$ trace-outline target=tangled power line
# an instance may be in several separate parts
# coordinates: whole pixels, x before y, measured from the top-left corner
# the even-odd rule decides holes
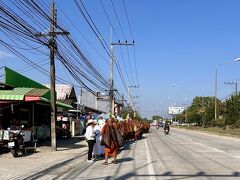
[[[28,67],[23,71],[25,72],[34,68],[44,75],[49,77],[49,71],[44,68],[46,61],[36,63],[36,59],[45,59],[49,56],[46,50],[48,47],[48,37],[41,37],[36,36],[37,33],[49,30],[49,25],[51,21],[50,13],[50,7],[48,6],[46,1],[36,0],[26,0],[18,1],[12,0],[6,1],[0,0],[0,33],[5,36],[0,40],[0,44],[11,52],[21,60],[26,63]],[[57,37],[57,46],[55,50],[55,58],[60,61],[62,65],[66,68],[71,77],[76,81],[75,85],[78,87],[83,87],[96,96],[96,91],[104,91],[109,88],[109,79],[104,70],[97,66],[95,62],[96,60],[90,58],[83,46],[79,44],[75,37],[68,35],[70,36]],[[107,57],[111,58],[108,45],[93,18],[90,14],[82,0],[75,0],[74,2],[78,10],[87,23],[98,40],[107,56]],[[127,49],[129,65],[128,70],[125,61],[122,47],[120,48],[123,61],[123,72],[121,64],[119,61],[115,61],[116,63],[117,73],[120,78],[123,89],[126,93],[128,85],[134,83],[133,75],[130,59],[129,50]],[[94,51],[103,59],[107,61],[103,54],[87,39],[75,24],[62,9],[60,9],[66,20],[71,23],[73,28],[82,35]],[[108,20],[108,23],[113,27],[113,31],[116,37],[120,39],[103,3],[99,0],[104,13]],[[133,33],[131,27],[125,1],[123,0],[124,9],[132,39],[134,40]],[[113,8],[122,33],[126,40],[126,36],[121,25],[113,0],[111,0],[112,8]],[[67,28],[63,24],[63,20],[59,19],[55,27],[62,31]],[[56,77],[56,81],[66,84],[71,83],[57,76]],[[135,46],[134,48],[134,56],[136,77],[137,75],[135,52]],[[120,93],[116,93],[117,99],[121,98]],[[129,76],[129,72],[131,76],[131,82]],[[136,78],[136,82],[138,83],[138,79]]]

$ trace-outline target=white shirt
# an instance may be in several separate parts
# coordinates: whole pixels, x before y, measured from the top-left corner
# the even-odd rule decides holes
[[[89,125],[86,130],[85,136],[86,140],[95,140],[95,136],[93,127],[90,125]]]

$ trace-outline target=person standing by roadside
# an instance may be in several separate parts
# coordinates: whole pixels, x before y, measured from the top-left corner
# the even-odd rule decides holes
[[[94,143],[96,142],[94,131],[94,122],[91,118],[90,121],[89,119],[86,125],[87,125],[85,136],[85,138],[88,144],[88,160],[86,161],[91,162],[92,162],[92,155]]]

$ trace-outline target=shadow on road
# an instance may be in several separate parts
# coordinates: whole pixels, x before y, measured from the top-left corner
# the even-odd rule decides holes
[[[155,177],[159,179],[164,178],[164,177],[172,180],[176,180],[192,178],[208,177],[211,178],[239,178],[240,176],[240,172],[234,172],[231,174],[206,174],[206,173],[201,171],[196,173],[197,174],[175,174],[172,172],[167,171],[167,172],[160,174],[149,175],[147,174],[136,174],[135,172],[131,172],[123,175],[117,178],[116,179],[116,180],[120,180],[132,178],[144,178]],[[109,180],[111,179],[111,176],[107,176],[105,177],[91,178],[91,180],[96,180],[100,179]]]
[[[23,180],[36,179],[43,177],[47,174],[51,174],[50,173],[55,171],[56,170],[57,170],[62,167],[67,165],[74,161],[78,158],[82,158],[81,157],[86,155],[88,153],[82,153],[84,154],[80,154],[69,159],[59,163],[55,164],[52,166],[48,167],[48,168],[34,174],[29,176]]]
[[[148,175],[139,175],[133,172],[131,172],[127,174],[121,176],[117,178],[117,180],[126,179],[134,177],[143,177],[141,178],[148,177],[167,177],[171,179],[172,180],[176,180],[192,178],[204,177],[219,178],[235,178],[240,177],[240,172],[234,172],[231,174],[208,174],[204,172],[201,171],[194,174],[175,174],[172,172],[168,172],[170,171],[161,174]],[[109,177],[107,177],[103,179],[105,179],[105,180]]]
[[[57,139],[57,151],[64,151],[74,149],[78,149],[86,146],[84,145],[78,144],[79,142],[84,140],[84,137],[81,137],[77,136],[75,137],[63,139]],[[47,147],[51,147],[51,142],[50,140],[46,140],[48,141],[40,142],[38,145],[38,147],[42,147],[43,146]]]
[[[122,163],[127,162],[135,160],[134,159],[130,157],[125,157],[127,158],[122,158],[117,160],[117,163]]]

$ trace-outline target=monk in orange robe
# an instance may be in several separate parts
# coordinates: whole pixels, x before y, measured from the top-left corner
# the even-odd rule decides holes
[[[118,145],[116,137],[116,134],[114,133],[115,129],[113,128],[116,128],[113,121],[115,120],[111,119],[111,118],[106,121],[104,126],[103,127],[101,132],[102,136],[108,136],[104,139],[107,139],[108,142],[105,142],[105,162],[102,164],[107,165],[108,165],[108,160],[109,156],[113,156],[114,158],[115,159],[111,162],[115,164],[118,162],[116,161],[117,155]]]

